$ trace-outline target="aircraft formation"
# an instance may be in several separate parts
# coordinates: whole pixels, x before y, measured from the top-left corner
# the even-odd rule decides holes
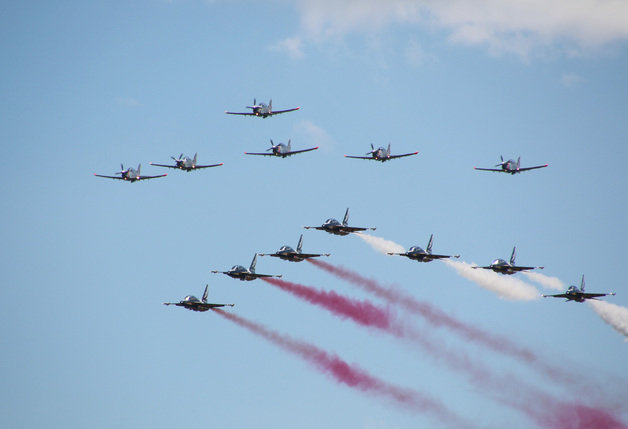
[[[248,269],[241,265],[236,265],[227,271],[212,270],[211,273],[221,273],[241,281],[251,281],[262,278],[281,278],[282,274],[261,274],[256,272],[257,256],[269,256],[292,262],[300,262],[311,258],[328,257],[331,253],[306,253],[302,252],[303,236],[301,234],[296,249],[284,244],[276,253],[256,253]],[[347,208],[342,223],[331,217],[319,226],[305,226],[305,230],[312,229],[326,232],[333,235],[343,236],[377,229],[373,227],[358,227],[349,225],[349,208]],[[402,256],[415,261],[425,263],[440,259],[459,258],[461,255],[444,255],[432,253],[433,237],[432,233],[425,249],[418,246],[412,246],[406,252],[398,253],[388,252],[388,255]],[[511,275],[524,271],[545,268],[541,266],[519,266],[515,264],[516,248],[514,246],[509,263],[500,257],[487,266],[472,266],[472,268],[490,270],[503,275]],[[181,153],[178,157],[171,156],[174,164],[149,163],[156,167],[175,169],[188,172],[197,170],[222,166],[223,163],[201,165],[197,163],[198,153],[192,158]],[[177,303],[167,302],[163,305],[174,305],[193,311],[204,312],[217,307],[234,306],[234,304],[217,304],[208,302],[208,286],[206,286],[201,300],[192,295],[187,296]],[[293,155],[317,150],[319,146],[305,149],[292,150],[291,142],[275,144],[271,138],[269,148],[264,152],[245,152],[246,155],[269,156],[285,158]],[[225,111],[226,114],[265,118],[280,114],[296,111],[301,107],[273,111],[272,98],[268,104],[259,103],[254,99],[253,105],[246,107],[252,112],[235,112]],[[346,158],[360,159],[378,161],[383,163],[390,160],[417,155],[419,151],[395,155],[391,154],[391,143],[387,148],[381,147],[376,148],[371,143],[371,150],[364,156],[345,155]],[[584,274],[580,288],[571,285],[565,293],[542,296],[564,298],[568,301],[580,302],[609,295],[616,295],[612,293],[584,293]],[[137,169],[129,168],[125,169],[121,163],[121,170],[113,175],[94,174],[98,177],[132,182],[164,177],[168,174],[146,176],[141,174],[141,163]],[[516,162],[512,159],[506,161],[500,156],[501,162],[494,166],[500,168],[473,168],[477,170],[508,173],[512,175],[531,170],[545,168],[548,164],[529,167],[520,167],[520,156]]]

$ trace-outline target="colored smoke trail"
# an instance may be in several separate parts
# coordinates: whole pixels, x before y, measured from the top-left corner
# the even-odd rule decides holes
[[[273,278],[262,278],[262,280],[294,295],[315,304],[322,306],[332,312],[345,318],[349,318],[359,324],[394,333],[396,336],[401,334],[398,328],[393,325],[392,321],[393,319],[389,311],[376,306],[368,301],[360,301],[343,296],[338,294],[333,291],[325,291],[295,283]]]
[[[501,298],[512,300],[532,300],[539,299],[541,295],[539,291],[533,286],[526,283],[516,278],[496,273],[490,270],[482,269],[475,269],[468,263],[449,260],[442,260],[445,264],[455,269],[458,274],[472,281],[482,287],[495,293]]]
[[[284,336],[263,326],[233,314],[214,308],[214,312],[257,335],[262,337],[285,350],[290,352],[308,361],[325,374],[329,375],[340,383],[363,392],[377,394],[393,401],[398,405],[415,412],[428,413],[438,420],[452,427],[469,427],[470,423],[461,418],[436,399],[415,390],[401,387],[379,379],[355,365],[350,365],[339,357],[329,353],[311,344]]]
[[[357,233],[356,235],[367,243],[377,251],[384,254],[391,253],[402,253],[405,251],[404,247],[392,241],[384,239],[383,238],[364,233]]]
[[[626,341],[628,342],[628,308],[614,304],[599,300],[586,300],[587,304],[608,324],[613,328],[624,336]]]
[[[441,310],[426,302],[418,300],[401,290],[383,287],[377,281],[363,277],[353,271],[321,261],[308,259],[307,261],[320,268],[357,286],[392,304],[398,305],[413,314],[421,317],[426,321],[436,327],[445,327],[457,334],[477,344],[502,354],[510,356],[526,363],[557,381],[570,384],[574,382],[575,378],[561,369],[552,367],[533,352],[516,344],[510,340],[490,333],[454,318]]]
[[[498,376],[489,368],[482,365],[480,361],[474,361],[458,349],[446,348],[442,343],[432,340],[429,336],[398,320],[387,310],[373,304],[366,300],[361,301],[344,296],[331,291],[326,291],[292,282],[265,277],[264,281],[307,301],[320,306],[343,318],[348,318],[361,325],[375,328],[397,337],[406,339],[420,346],[438,362],[447,364],[449,368],[462,372],[475,385],[480,386],[482,391],[486,392],[499,401],[519,410],[534,420],[549,424],[555,421],[562,421],[554,417],[556,401],[536,388],[512,376]],[[589,422],[600,421],[614,421],[614,417],[606,411],[598,413],[601,420],[594,418],[593,408],[574,403],[562,405],[577,409],[583,408],[582,418]],[[531,403],[535,403],[534,408],[527,407]],[[548,426],[563,428],[564,426]],[[509,400],[502,400],[506,396]]]
[[[561,291],[565,289],[565,285],[561,280],[556,277],[547,276],[543,274],[534,272],[524,271],[523,274],[533,281],[547,288]]]

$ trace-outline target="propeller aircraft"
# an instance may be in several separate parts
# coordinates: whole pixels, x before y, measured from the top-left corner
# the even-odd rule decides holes
[[[119,176],[108,176],[104,175],[94,174],[94,176],[112,179],[127,181],[132,183],[138,181],[156,178],[168,176],[166,174],[154,176],[142,176],[140,172],[141,168],[141,164],[139,164],[137,170],[132,168],[124,169],[123,163],[121,166],[121,171],[114,173]]]
[[[526,171],[536,169],[544,168],[548,166],[548,164],[530,167],[520,168],[520,158],[519,156],[516,162],[511,159],[504,161],[503,156],[500,155],[501,162],[494,167],[501,167],[498,169],[482,168],[474,167],[475,170],[499,172],[507,173],[512,175],[520,173]]]
[[[270,141],[271,147],[266,150],[267,152],[271,151],[271,153],[255,153],[245,152],[246,155],[272,156],[274,156],[285,158],[292,155],[305,152],[316,150],[318,149],[318,145],[317,147],[302,150],[292,151],[291,148],[291,142],[290,138],[287,144],[281,143],[275,145],[272,139]]]
[[[259,106],[256,102],[256,98],[254,100],[253,106],[245,106],[249,109],[252,109],[252,112],[233,112],[225,111],[226,114],[236,115],[251,116],[255,116],[264,118],[275,115],[288,112],[295,111],[300,109],[300,107],[293,108],[285,110],[273,111],[272,108],[272,98],[269,102],[267,106],[265,103],[260,102]]]
[[[366,157],[360,156],[353,156],[345,155],[346,158],[362,159],[379,161],[383,162],[398,158],[410,156],[419,154],[416,152],[398,155],[390,155],[391,145],[389,144],[387,149],[380,147],[375,149],[373,144],[371,144],[372,151],[366,153],[366,155],[371,155]]]
[[[222,166],[223,163],[208,165],[197,165],[197,156],[196,152],[193,159],[187,156],[184,157],[182,152],[178,158],[170,157],[175,161],[175,165],[156,164],[151,162],[150,165],[161,167],[165,167],[170,168],[183,170],[187,172],[194,170],[213,167]]]

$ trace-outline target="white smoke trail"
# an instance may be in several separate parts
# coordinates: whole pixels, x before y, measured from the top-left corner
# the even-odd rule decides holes
[[[501,298],[512,300],[532,300],[539,299],[541,295],[539,291],[533,286],[528,284],[517,278],[504,275],[498,274],[490,270],[480,269],[473,269],[470,263],[448,260],[443,260],[444,263],[455,269],[458,274],[474,282],[480,286],[495,293]]]
[[[605,322],[626,337],[625,339],[628,343],[628,308],[603,301],[593,300],[587,300],[587,302],[591,307]]]
[[[385,254],[390,253],[401,253],[405,252],[405,248],[395,242],[371,235],[363,233],[357,233],[356,235],[370,245],[377,251]]]
[[[533,272],[528,272],[526,271],[522,273],[527,276],[531,280],[537,283],[546,288],[563,291],[565,289],[565,285],[561,280],[556,277],[547,276],[539,273]]]

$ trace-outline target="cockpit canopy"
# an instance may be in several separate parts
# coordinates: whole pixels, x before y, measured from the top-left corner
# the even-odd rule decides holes
[[[579,291],[577,287],[572,285],[568,288],[567,293],[571,293]]]
[[[492,263],[491,265],[496,266],[504,266],[509,265],[505,260],[501,259],[495,259]]]
[[[417,246],[412,246],[411,248],[410,246],[408,253],[413,253],[424,254],[426,253],[421,247]]]
[[[340,225],[340,222],[337,220],[333,218],[330,218],[325,221],[324,225]]]
[[[190,295],[187,295],[183,300],[183,302],[200,302],[200,300],[194,296]]]
[[[279,252],[288,253],[296,253],[294,249],[292,247],[285,245],[280,248]]]
[[[247,271],[246,268],[240,265],[236,265],[232,267],[230,271],[241,272]]]

